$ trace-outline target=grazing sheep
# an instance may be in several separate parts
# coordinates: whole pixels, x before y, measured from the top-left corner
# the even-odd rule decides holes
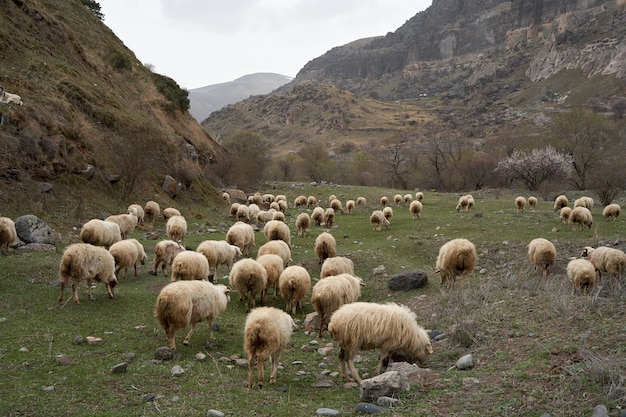
[[[369,350],[379,348],[379,364],[375,373],[383,372],[394,356],[402,356],[409,362],[418,362],[423,366],[432,351],[430,339],[425,330],[416,323],[416,314],[407,307],[393,303],[383,304],[358,302],[342,305],[332,316],[328,328],[330,335],[340,346],[339,358],[342,376],[347,380],[346,362],[355,381],[360,383],[361,379],[354,365],[354,358],[360,350]]]
[[[118,224],[113,222],[108,222],[98,219],[92,219],[85,223],[81,228],[79,236],[80,240],[84,243],[89,243],[96,246],[101,246],[108,248],[113,244],[121,240],[122,240],[120,228]]]
[[[531,196],[528,198],[528,202],[529,208],[530,210],[534,210],[536,208],[537,202],[537,198],[533,196]]]
[[[284,260],[278,255],[269,253],[263,255],[257,256],[256,260],[266,269],[267,275],[267,279],[266,288],[263,294],[262,301],[265,305],[267,294],[270,288],[273,288],[274,296],[276,300],[279,289],[279,278],[285,268]]]
[[[461,275],[462,287],[464,286],[464,280],[465,276],[473,272],[476,264],[477,258],[475,246],[470,240],[459,238],[450,241],[441,246],[439,252],[436,262],[436,273],[440,273],[441,279],[441,284],[453,289],[455,285],[456,276]]]
[[[209,264],[207,259],[203,254],[189,250],[190,251],[185,250],[180,252],[174,259],[172,263],[171,276],[171,281],[184,280],[208,280],[210,272]]]
[[[523,196],[519,196],[515,198],[515,204],[516,212],[519,213],[523,213],[524,210],[526,205],[526,200]]]
[[[379,201],[382,207],[386,207],[388,205],[389,201],[388,197],[384,196],[382,197],[381,197]]]
[[[607,219],[612,218],[614,222],[620,214],[621,212],[621,208],[619,204],[613,203],[608,205],[603,209],[603,211],[602,215]]]
[[[160,292],[155,307],[155,314],[161,326],[165,331],[170,349],[176,350],[175,333],[179,330],[191,325],[191,329],[183,341],[183,345],[188,345],[198,323],[206,320],[210,331],[210,340],[215,340],[213,332],[212,322],[225,310],[230,299],[230,289],[224,285],[219,284],[215,285],[207,281],[180,281],[167,284]]]
[[[235,202],[231,204],[229,210],[229,215],[233,217],[236,217],[240,204],[236,202]]]
[[[271,203],[276,201],[276,197],[273,194],[269,193],[265,193],[267,194],[263,194],[261,198],[262,202],[268,203],[272,204]]]
[[[186,219],[182,216],[178,215],[174,215],[167,220],[166,227],[166,234],[170,239],[183,244],[184,240],[184,237],[187,232],[187,224]]]
[[[389,221],[390,221],[393,216],[393,208],[388,206],[383,209],[383,214],[385,218]]]
[[[241,250],[243,255],[249,256],[252,249],[255,245],[255,238],[254,229],[250,225],[243,222],[238,221],[229,228],[226,235],[226,240],[229,244],[238,246]]]
[[[302,212],[297,216],[295,224],[298,231],[297,235],[300,237],[306,236],[306,232],[310,225],[311,221],[311,219],[307,212]]]
[[[275,202],[270,203],[269,208],[274,210],[277,211],[281,211],[281,207],[280,207],[279,203],[274,201]]]
[[[196,251],[206,257],[209,264],[210,271],[209,276],[209,280],[213,282],[217,282],[218,272],[219,265],[226,265],[229,271],[231,270],[233,264],[243,256],[241,250],[238,246],[229,244],[226,240],[205,240],[198,245]]]
[[[287,243],[291,248],[290,239],[291,233],[288,225],[281,221],[277,220],[271,220],[265,224],[263,231],[267,241],[274,240],[281,240]]]
[[[353,261],[349,258],[340,256],[336,256],[334,257],[330,257],[325,259],[322,265],[320,273],[320,279],[322,279],[329,276],[342,274],[343,273],[347,273],[353,275],[355,274]]]
[[[379,210],[374,210],[376,211],[373,211],[370,217],[370,222],[373,227],[374,232],[375,231],[380,231],[383,224],[387,229],[390,225],[390,223],[384,215],[383,211]]]
[[[574,290],[587,295],[595,284],[596,271],[594,265],[589,260],[583,259],[574,259],[569,262],[567,266],[567,275],[574,287]]]
[[[181,214],[179,210],[175,208],[170,207],[163,209],[163,216],[165,221],[167,222],[168,219],[173,216],[180,216]]]
[[[230,196],[228,192],[222,192],[222,196],[221,194],[222,200],[226,203],[224,204],[230,205],[231,203],[231,201]]]
[[[154,221],[160,214],[160,207],[158,203],[154,201],[150,200],[150,201],[146,202],[144,209],[144,219],[147,221],[154,222]]]
[[[315,196],[308,196],[307,201],[307,205],[309,209],[314,209],[317,205],[318,204],[317,199]]]
[[[408,193],[403,196],[404,202],[406,204],[410,204],[412,201],[412,194],[411,194]]]
[[[297,208],[303,208],[307,206],[307,197],[303,195],[299,195],[294,201],[294,206]]]
[[[0,252],[4,254],[8,252],[8,246],[12,243],[17,240],[17,235],[15,225],[12,219],[5,217],[0,217]]]
[[[356,201],[357,206],[362,206],[366,205],[366,198],[361,196],[359,196]]]
[[[0,103],[7,104],[14,103],[20,106],[24,105],[23,104],[23,101],[19,95],[12,93],[7,92],[3,86],[0,86]]]
[[[145,265],[145,263],[147,256],[143,246],[137,239],[127,239],[114,243],[109,249],[109,251],[113,256],[115,260],[115,273],[119,278],[119,272],[123,267],[124,271],[124,280],[127,276],[127,269],[132,266],[134,269],[134,276],[137,277],[137,264]]]
[[[163,276],[167,276],[166,272],[167,266],[171,266],[175,257],[181,252],[185,250],[179,243],[171,240],[163,240],[156,243],[154,247],[154,252],[155,256],[154,261],[154,270],[150,273],[155,276],[157,275],[158,266],[161,264]]]
[[[346,212],[347,210],[348,214],[351,214],[352,212],[355,208],[356,204],[354,200],[348,200],[346,203]]]
[[[334,222],[335,216],[335,212],[333,208],[330,207],[325,210],[324,215],[324,224],[326,228],[331,229],[332,229]]]
[[[622,250],[602,246],[594,249],[594,248],[587,246],[582,249],[582,256],[588,259],[594,266],[598,274],[598,280],[601,281],[603,272],[608,274],[620,278],[626,270],[626,255]]]
[[[594,205],[594,201],[593,198],[585,196],[579,197],[581,198],[575,200],[574,204],[574,208],[579,207],[584,207],[590,210],[590,211],[593,210]]]
[[[330,206],[334,211],[335,212],[340,212],[342,215],[344,212],[343,207],[341,201],[335,198],[330,202]]]
[[[235,289],[245,304],[245,311],[249,312],[251,308],[255,308],[256,304],[256,298],[257,294],[261,294],[262,299],[265,299],[265,293],[267,286],[267,272],[264,266],[256,260],[248,258],[244,258],[236,262],[233,266],[230,273],[229,280],[231,287]]]
[[[403,200],[403,196],[399,194],[395,194],[397,195],[394,195],[394,205],[397,207],[401,205]]]
[[[279,289],[282,297],[286,303],[286,307],[285,308],[287,312],[291,311],[292,316],[296,314],[296,308],[298,305],[302,309],[301,303],[311,287],[311,279],[309,273],[304,267],[293,265],[284,269],[279,278]]]
[[[281,201],[285,201],[286,203],[287,199],[286,196],[282,194],[278,194],[280,195],[276,195],[275,200],[275,201],[279,202]]]
[[[251,311],[247,316],[244,327],[244,348],[248,357],[248,388],[252,388],[254,384],[254,367],[256,361],[258,385],[261,389],[264,384],[264,363],[269,356],[271,369],[270,378],[270,384],[275,384],[280,356],[282,352],[287,346],[290,341],[291,335],[296,325],[290,315],[274,307],[260,307]]]
[[[567,207],[569,204],[568,198],[564,195],[560,195],[555,198],[553,210],[556,212],[561,210],[563,207]]]
[[[528,257],[536,269],[541,268],[543,274],[543,278],[547,279],[548,269],[555,264],[556,256],[556,248],[549,240],[542,238],[534,238],[528,245]]]
[[[127,213],[123,214],[120,214],[108,216],[104,221],[116,223],[120,229],[121,238],[126,239],[130,233],[134,230],[138,223],[138,219],[135,213]]]
[[[284,265],[286,268],[291,260],[291,252],[290,248],[284,241],[280,240],[273,240],[267,242],[260,247],[257,254],[257,257],[262,255],[269,254],[275,254],[281,257]]]
[[[420,218],[423,207],[422,203],[417,200],[413,200],[410,204],[409,208],[414,220],[418,220]]]
[[[311,220],[319,227],[324,221],[324,209],[318,206],[313,209],[311,216]]]
[[[332,275],[320,280],[313,286],[311,298],[311,302],[320,319],[320,325],[318,333],[320,339],[323,335],[324,326],[328,324],[333,313],[342,305],[358,301],[361,295],[361,288],[364,284],[362,280],[352,274],[346,273]]]
[[[250,221],[250,217],[249,213],[248,206],[242,204],[240,205],[239,205],[235,216],[237,220],[242,222],[249,223]]]
[[[569,219],[571,215],[572,209],[567,206],[566,206],[562,208],[561,207],[559,215],[562,224],[563,223],[569,223]]]
[[[273,215],[271,220],[279,221],[284,223],[285,221],[285,215],[283,212],[274,210]]]
[[[129,214],[133,214],[137,217],[138,223],[138,224],[142,224],[144,220],[145,216],[145,212],[142,206],[138,204],[130,204],[127,210],[128,215]]]
[[[91,279],[103,282],[107,289],[110,298],[114,298],[114,288],[118,281],[115,274],[115,261],[113,257],[107,249],[87,243],[77,243],[69,246],[64,251],[59,268],[61,287],[58,302],[62,304],[64,289],[70,279],[72,280],[73,299],[76,304],[80,304],[77,291],[80,281],[86,280],[88,289],[88,298],[92,300],[91,287]]]
[[[258,223],[258,217],[260,212],[261,212],[260,208],[256,203],[252,203],[248,206],[248,210],[249,222],[256,224]]]
[[[328,201],[329,203],[336,199],[337,199],[337,198],[335,194],[331,194],[328,198]]]
[[[474,200],[472,195],[464,195],[460,197],[459,198],[456,208],[457,211],[469,211],[473,208],[474,204]]]
[[[271,220],[274,220],[274,216],[277,212],[272,209],[268,209],[270,210],[260,210],[258,214],[257,215],[257,222],[266,223]]]
[[[262,196],[258,191],[248,198],[248,200],[249,202],[254,203],[258,205],[262,205],[260,204],[263,203],[263,198]]]
[[[422,202],[424,197],[424,193],[422,192],[416,192],[415,197],[416,200]]]
[[[589,209],[581,206],[576,206],[571,212],[569,218],[569,223],[573,225],[574,224],[578,224],[581,230],[586,226],[590,229],[593,223],[593,218],[591,213]]]
[[[322,232],[317,237],[315,241],[315,252],[318,257],[320,266],[324,262],[326,258],[332,257],[336,256],[336,241],[333,235],[327,232]]]
[[[288,204],[286,200],[277,200],[278,205],[279,207],[279,211],[283,212],[281,213],[286,213],[288,209]]]

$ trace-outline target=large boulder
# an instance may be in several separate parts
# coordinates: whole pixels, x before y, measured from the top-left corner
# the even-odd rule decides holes
[[[408,271],[397,274],[391,277],[388,283],[389,290],[400,291],[409,291],[415,289],[424,287],[428,282],[428,275],[425,271],[417,270]]]
[[[380,397],[397,397],[409,388],[407,376],[397,371],[390,371],[371,378],[362,380],[360,385],[361,401],[374,401]]]
[[[174,178],[169,175],[166,175],[162,186],[163,190],[172,198],[174,199],[178,194],[180,190],[179,184],[178,183]]]
[[[18,237],[23,242],[27,244],[33,243],[46,244],[50,244],[54,243],[54,237],[51,228],[44,222],[34,215],[25,215],[18,217],[15,221],[15,226]]]

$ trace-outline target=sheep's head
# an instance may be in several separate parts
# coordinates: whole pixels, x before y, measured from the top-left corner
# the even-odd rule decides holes
[[[586,257],[590,256],[590,255],[594,248],[587,246],[582,249],[581,254],[582,257]]]

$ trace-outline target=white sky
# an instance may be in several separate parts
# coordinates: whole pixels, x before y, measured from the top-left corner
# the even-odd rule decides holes
[[[105,23],[143,63],[153,65],[154,71],[172,78],[183,88],[190,89],[231,81],[244,75],[262,72],[271,72],[293,77],[309,61],[322,55],[335,46],[340,46],[358,39],[394,32],[409,19],[432,4],[432,0],[99,0]]]

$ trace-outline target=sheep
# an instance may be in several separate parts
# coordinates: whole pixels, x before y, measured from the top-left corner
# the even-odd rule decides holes
[[[142,206],[138,204],[131,204],[127,209],[127,214],[133,214],[137,217],[138,223],[138,224],[142,224],[144,220],[145,214],[145,212]]]
[[[355,274],[353,261],[349,258],[340,256],[336,256],[334,257],[326,258],[323,263],[321,268],[320,275],[320,279],[322,279],[329,276],[342,274],[343,273],[347,273],[353,275]]]
[[[311,221],[315,222],[316,226],[321,226],[321,225],[324,221],[324,209],[318,206],[313,209],[311,216]]]
[[[530,210],[534,210],[536,208],[537,202],[537,198],[533,196],[531,196],[528,198],[528,202],[529,208]]]
[[[562,208],[561,207],[559,215],[562,224],[563,223],[569,223],[569,219],[571,215],[572,209],[567,206],[566,206]]]
[[[526,200],[523,196],[519,196],[517,197],[516,197],[514,202],[516,210],[516,211],[518,214],[523,212],[525,208],[526,204]]]
[[[113,255],[115,262],[115,273],[119,278],[119,273],[122,268],[124,269],[124,279],[126,279],[128,267],[132,266],[134,269],[134,276],[137,277],[137,262],[144,266],[147,256],[144,247],[137,239],[126,239],[115,243],[109,247],[109,252]]]
[[[3,86],[0,86],[0,103],[7,104],[14,103],[20,106],[24,105],[23,104],[23,100],[19,95],[7,92]]]
[[[318,257],[320,266],[327,258],[336,256],[336,241],[333,235],[327,232],[321,232],[317,237],[315,241],[315,252]]]
[[[241,250],[243,255],[248,256],[250,255],[251,250],[255,245],[255,238],[254,229],[250,225],[243,222],[238,221],[231,226],[227,232],[225,241],[226,240],[229,244],[238,246]]]
[[[241,221],[247,223],[250,221],[250,217],[249,213],[248,206],[242,204],[240,205],[239,205],[235,216],[238,221]]]
[[[274,295],[275,300],[279,289],[279,278],[285,268],[284,260],[278,255],[269,253],[257,256],[256,260],[266,269],[267,275],[267,279],[266,288],[263,294],[262,304],[266,303],[267,292],[273,287]]]
[[[285,215],[283,212],[274,210],[273,213],[272,218],[271,220],[283,222],[284,224],[285,220]]]
[[[393,216],[393,208],[388,206],[383,209],[383,214],[385,218],[389,221],[390,221]]]
[[[229,215],[233,217],[236,217],[240,204],[236,202],[235,202],[231,204],[229,210]]]
[[[539,267],[543,272],[543,278],[547,279],[548,269],[555,264],[556,256],[556,248],[549,240],[542,238],[534,238],[527,246],[529,259],[534,266],[536,271]]]
[[[309,209],[314,209],[317,205],[318,204],[317,199],[315,196],[308,196],[307,201],[307,205]]]
[[[324,224],[326,228],[331,229],[332,229],[334,222],[335,217],[335,213],[334,209],[329,207],[325,210],[324,215]]]
[[[294,206],[297,208],[303,208],[307,206],[307,197],[303,195],[299,195],[294,201]]]
[[[388,197],[384,196],[382,196],[379,201],[382,207],[386,207],[387,206],[389,201]]]
[[[621,212],[621,208],[619,204],[613,203],[604,207],[602,214],[606,219],[612,218],[614,222],[620,214]]]
[[[578,199],[575,200],[574,204],[574,208],[579,207],[584,207],[590,210],[590,211],[593,210],[594,205],[594,201],[591,197],[583,196]]]
[[[187,224],[186,219],[182,216],[178,215],[174,215],[167,220],[166,227],[166,235],[172,240],[183,243],[184,241],[184,237],[187,232]]]
[[[407,194],[404,195],[403,198],[405,204],[410,204],[412,201],[412,194],[407,193]]]
[[[357,206],[362,206],[366,205],[366,201],[367,202],[365,197],[359,196],[356,201]]]
[[[260,204],[263,203],[263,198],[262,196],[258,191],[248,198],[248,200],[249,202],[254,203],[258,205],[262,205]]]
[[[464,286],[464,280],[465,276],[473,272],[476,264],[477,258],[475,246],[470,240],[459,238],[449,241],[440,247],[439,253],[436,262],[436,269],[435,273],[439,273],[441,277],[441,284],[445,285],[449,288],[454,288],[456,276],[461,275],[462,287]]]
[[[215,283],[218,276],[218,269],[220,265],[226,265],[229,271],[231,270],[233,264],[242,257],[241,249],[237,246],[229,244],[226,240],[205,240],[200,243],[197,248],[196,251],[206,257],[209,264],[210,273],[209,274],[209,280]]]
[[[176,255],[172,263],[171,274],[171,281],[173,282],[179,280],[208,280],[210,272],[209,264],[207,259],[203,254],[189,250],[190,251],[185,250]]]
[[[150,273],[155,276],[157,275],[158,266],[161,264],[163,276],[167,276],[166,273],[167,266],[171,266],[175,257],[181,252],[185,250],[179,243],[171,240],[163,240],[156,243],[154,247],[154,252],[155,256],[154,260],[153,269]]]
[[[399,194],[395,194],[397,195],[394,195],[394,205],[397,207],[401,205],[403,200],[403,196]]]
[[[569,223],[573,225],[577,223],[582,230],[586,225],[590,229],[593,223],[593,218],[590,210],[582,206],[578,206],[573,208],[571,212],[569,218]]]
[[[246,318],[244,329],[244,348],[248,357],[248,388],[252,389],[254,382],[254,367],[256,361],[258,385],[261,389],[264,384],[264,362],[269,356],[271,369],[270,378],[270,384],[275,384],[280,356],[282,352],[289,344],[292,332],[296,325],[290,315],[274,307],[260,307],[251,311]]]
[[[166,222],[167,222],[168,219],[173,216],[180,216],[181,214],[179,210],[175,208],[170,207],[163,209],[163,217]]]
[[[464,195],[460,197],[459,198],[456,208],[457,211],[469,211],[473,208],[474,204],[474,201],[473,196],[469,195]]]
[[[307,212],[302,212],[297,216],[295,224],[298,231],[297,236],[301,237],[306,236],[306,232],[310,225],[311,221],[311,219]]]
[[[265,293],[267,286],[267,272],[264,266],[256,260],[248,258],[244,258],[236,262],[232,268],[229,277],[230,286],[236,290],[245,304],[245,313],[256,307],[256,298],[257,294],[261,294],[262,299],[265,299]]]
[[[167,284],[160,292],[155,305],[155,315],[166,334],[169,346],[172,350],[176,350],[175,333],[191,324],[191,329],[183,341],[183,345],[188,345],[198,323],[206,320],[210,331],[210,340],[215,340],[212,323],[225,310],[230,299],[230,288],[221,284],[213,284],[207,281],[180,281]]]
[[[361,379],[354,365],[354,358],[360,349],[369,350],[379,348],[379,362],[376,372],[379,373],[385,370],[390,360],[395,356],[400,356],[407,358],[409,362],[419,362],[422,367],[433,350],[428,334],[416,321],[416,314],[405,306],[392,303],[382,304],[363,302],[356,302],[341,306],[332,316],[328,328],[330,335],[340,346],[339,358],[342,375],[347,381],[346,362],[355,381],[360,383]]]
[[[383,224],[387,229],[390,225],[390,223],[384,215],[383,211],[379,210],[374,210],[376,211],[373,211],[370,217],[370,222],[373,227],[374,232],[375,231],[380,231]]]
[[[291,261],[291,252],[290,248],[284,241],[280,240],[273,240],[267,242],[260,247],[257,254],[257,257],[262,255],[269,254],[275,254],[280,256],[283,261],[285,267],[287,267],[289,262]]]
[[[418,220],[420,218],[423,207],[422,203],[417,200],[413,200],[410,204],[409,208],[414,220]]]
[[[334,211],[335,212],[340,212],[342,215],[344,212],[343,207],[341,201],[335,198],[330,202],[330,206]]]
[[[154,221],[160,214],[160,207],[158,203],[154,201],[150,200],[151,201],[146,202],[144,209],[144,217],[146,221],[149,221],[154,222]]]
[[[274,210],[277,211],[281,211],[281,209],[279,203],[274,201],[269,204],[269,208]]]
[[[231,203],[230,194],[227,192],[222,192],[222,193],[221,197],[225,204],[230,205]]]
[[[134,230],[138,223],[138,217],[133,213],[127,213],[123,214],[120,214],[108,216],[104,221],[110,222],[117,223],[120,229],[121,238],[126,239],[130,233]]]
[[[281,221],[277,220],[271,220],[265,224],[263,231],[265,236],[268,241],[273,240],[281,240],[288,244],[291,247],[290,239],[291,233],[288,225]]]
[[[311,298],[311,302],[320,320],[318,335],[319,339],[323,337],[323,327],[328,324],[333,313],[342,305],[358,301],[361,295],[361,288],[364,284],[362,280],[352,274],[346,273],[332,275],[320,280],[313,286]]]
[[[92,300],[91,287],[91,279],[103,282],[106,286],[109,297],[114,299],[114,288],[118,282],[115,273],[115,260],[109,251],[105,248],[87,243],[76,243],[67,247],[64,251],[59,268],[61,287],[58,302],[62,304],[64,289],[70,279],[72,279],[73,300],[76,304],[80,304],[77,291],[79,282],[85,280],[87,281],[88,293],[88,298]]]
[[[301,302],[311,288],[311,279],[309,273],[303,266],[293,265],[284,269],[279,278],[279,289],[282,297],[286,303],[286,307],[285,308],[287,312],[291,311],[292,316],[296,314],[296,307],[300,306],[302,309]]]
[[[274,219],[274,214],[275,216],[276,211],[272,209],[268,210],[260,210],[257,215],[257,223],[259,222],[266,223],[269,221]]]
[[[0,217],[0,252],[4,254],[8,252],[9,243],[10,244],[17,240],[17,234],[15,226],[13,220],[7,217]]]
[[[352,212],[355,208],[356,204],[354,200],[347,200],[346,203],[346,210],[348,214],[351,214]]]
[[[282,194],[278,194],[280,195],[276,195],[275,200],[275,201],[279,202],[281,201],[285,201],[286,203],[287,199],[286,196]]]
[[[277,200],[278,205],[279,207],[279,211],[283,212],[281,213],[286,213],[288,209],[288,204],[286,200]]]
[[[276,201],[276,197],[273,194],[269,193],[265,193],[267,194],[263,194],[261,197],[262,202],[269,203],[275,202]]]
[[[96,246],[102,246],[108,249],[113,244],[121,240],[122,240],[120,228],[118,224],[113,222],[108,222],[98,219],[92,219],[85,223],[81,228],[79,236],[80,240],[84,243],[89,243]]]
[[[415,196],[415,200],[422,202],[424,197],[424,193],[422,192],[416,192]]]
[[[592,247],[587,246],[583,248],[581,255],[589,260],[594,266],[598,274],[598,281],[602,280],[602,274],[603,272],[620,278],[626,270],[626,254],[622,251],[618,249],[603,247],[592,248]]]
[[[574,290],[584,294],[588,294],[593,286],[595,285],[596,271],[594,266],[588,259],[574,259],[569,262],[567,266],[567,275],[574,287]]]
[[[336,195],[335,194],[331,194],[328,198],[328,202],[330,203],[334,200],[337,199]]]
[[[555,212],[560,211],[563,207],[567,207],[569,204],[568,198],[564,195],[560,195],[555,198],[553,209]]]
[[[258,223],[258,217],[260,212],[261,212],[260,208],[257,204],[253,203],[248,206],[248,210],[249,222],[256,224]]]

